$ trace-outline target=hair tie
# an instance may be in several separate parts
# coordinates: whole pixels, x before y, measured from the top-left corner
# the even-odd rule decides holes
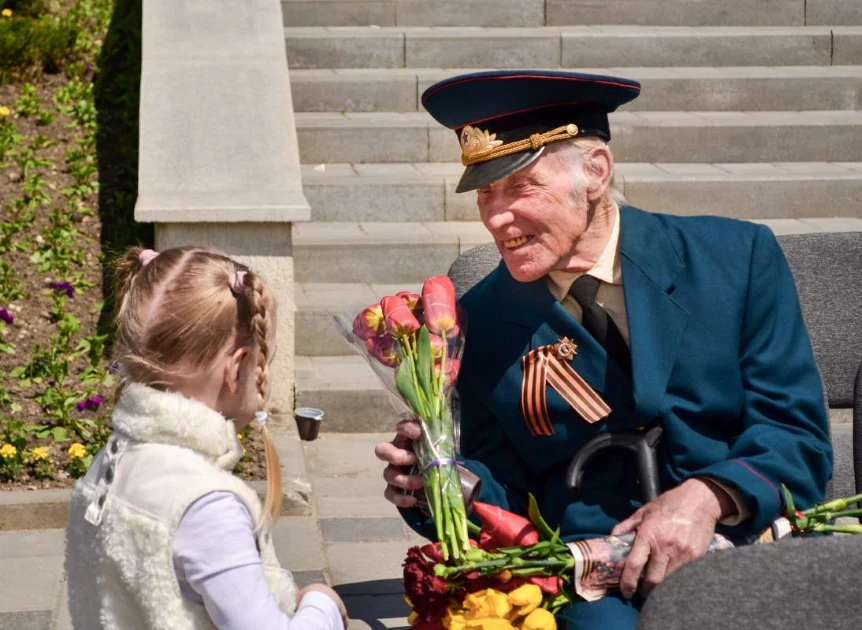
[[[247,272],[245,271],[236,271],[229,277],[228,282],[230,288],[233,293],[239,295],[244,293],[244,282]]]
[[[141,251],[138,257],[143,269],[152,261],[152,260],[158,256],[158,252],[154,250],[150,249],[146,249]]]
[[[256,411],[255,414],[254,420],[262,427],[266,425],[268,418],[268,413],[265,411]]]

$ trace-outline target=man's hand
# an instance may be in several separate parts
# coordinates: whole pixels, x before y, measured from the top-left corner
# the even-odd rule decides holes
[[[390,442],[379,443],[375,448],[375,454],[381,460],[390,464],[384,469],[383,477],[387,484],[384,496],[388,501],[401,508],[410,508],[416,505],[417,499],[411,495],[404,494],[404,491],[414,491],[423,488],[425,479],[420,475],[410,475],[405,473],[403,467],[408,467],[417,463],[417,458],[413,451],[413,442],[421,436],[421,430],[419,422],[408,419],[398,422],[396,437]]]
[[[694,478],[667,492],[642,507],[612,530],[613,535],[636,531],[636,536],[621,577],[620,588],[623,596],[628,599],[632,598],[638,589],[638,582],[643,574],[640,593],[645,597],[665,578],[687,562],[705,555],[713,538],[716,525],[720,519],[736,510],[733,500],[726,492],[717,486],[701,479]]]

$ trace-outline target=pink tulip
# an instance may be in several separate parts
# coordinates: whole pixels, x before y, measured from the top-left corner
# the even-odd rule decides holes
[[[405,302],[412,313],[416,316],[421,312],[421,296],[418,294],[406,291],[401,291],[396,293],[396,296],[401,298]]]
[[[460,368],[460,362],[458,359],[448,358],[446,362],[446,384],[453,384],[457,378]],[[439,361],[435,363],[435,371],[439,376],[441,364]]]
[[[382,336],[375,339],[374,350],[373,354],[380,363],[389,367],[398,367],[400,360],[398,349],[398,342],[390,336]]]
[[[383,334],[386,328],[383,312],[380,304],[375,304],[366,308],[356,316],[353,322],[353,333],[361,339],[365,340]]]
[[[439,360],[442,358],[444,349],[444,342],[442,338],[433,334],[429,334],[431,346],[432,355],[435,360]]]
[[[430,278],[424,282],[422,290],[422,302],[424,310],[425,322],[430,332],[438,334],[453,331],[456,327],[457,322],[454,285],[448,276]]]
[[[388,332],[394,337],[413,334],[420,328],[420,324],[404,300],[397,296],[386,296],[381,301],[381,305],[385,320]]]

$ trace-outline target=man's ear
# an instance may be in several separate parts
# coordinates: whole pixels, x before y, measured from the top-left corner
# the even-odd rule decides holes
[[[239,381],[241,365],[250,352],[246,346],[235,350],[228,358],[224,365],[223,386],[232,395],[236,393]]]
[[[613,169],[613,157],[606,145],[591,148],[586,157],[586,166],[591,182],[587,189],[588,201],[597,201],[603,197],[610,186]]]

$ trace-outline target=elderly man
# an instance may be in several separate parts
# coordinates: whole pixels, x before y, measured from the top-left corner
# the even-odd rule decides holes
[[[422,103],[437,120],[458,132],[466,168],[457,191],[476,190],[480,216],[502,255],[502,264],[461,299],[470,323],[458,386],[461,408],[461,454],[464,465],[482,478],[481,499],[523,513],[528,492],[535,495],[547,520],[568,540],[631,531],[637,535],[621,581],[621,595],[571,606],[559,616],[574,627],[635,628],[642,597],[681,565],[704,554],[717,528],[737,543],[749,542],[781,513],[783,482],[803,506],[822,499],[833,462],[820,380],[802,318],[791,273],[772,233],[761,225],[720,218],[653,214],[625,205],[613,184],[614,165],[607,114],[639,95],[640,85],[625,79],[560,72],[483,72],[446,80],[426,90]],[[563,479],[570,458],[583,444],[601,432],[648,428],[659,424],[664,432],[657,451],[662,495],[642,505],[637,469],[630,454],[610,449],[590,464],[577,492],[568,492]],[[403,472],[415,460],[410,445],[418,431],[415,424],[401,423],[395,441],[377,446],[377,455],[386,462],[387,497],[419,532],[432,532],[408,491],[421,488],[422,479]],[[534,349],[558,346],[569,340],[577,352],[568,364],[578,376],[570,388],[537,384],[529,356]]]

